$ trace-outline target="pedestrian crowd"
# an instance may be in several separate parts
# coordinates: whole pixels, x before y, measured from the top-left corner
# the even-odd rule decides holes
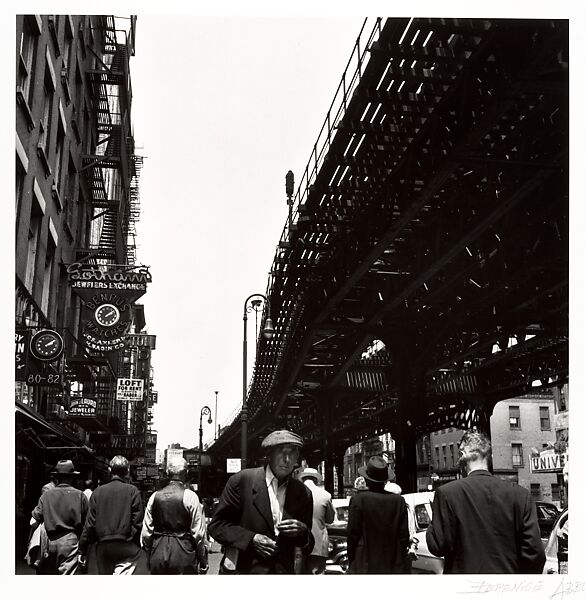
[[[97,572],[101,574],[134,574],[141,548],[146,552],[151,574],[205,574],[208,569],[208,536],[203,506],[187,482],[187,462],[181,458],[171,460],[167,466],[168,484],[150,496],[144,510],[138,489],[127,481],[129,466],[126,458],[116,455],[110,462],[111,480],[95,488],[87,481],[83,492],[70,485],[78,474],[70,460],[59,461],[32,514],[28,558],[40,574],[72,574],[87,568],[88,545],[96,543]],[[327,527],[335,518],[331,494],[323,489],[320,471],[309,467],[299,469],[303,440],[293,432],[279,429],[266,436],[261,446],[265,453],[265,465],[241,470],[229,477],[208,528],[210,534],[223,548],[219,574],[322,574],[325,570],[329,544]],[[425,534],[430,553],[444,558],[444,573],[532,574],[542,572],[545,560],[534,504],[528,491],[516,484],[496,478],[490,471],[491,443],[483,433],[467,431],[460,442],[460,462],[463,478],[437,488],[432,506],[432,520]],[[414,517],[394,480],[393,470],[382,456],[372,456],[365,467],[358,468],[357,493],[350,498],[347,531],[348,574],[411,573],[411,565],[416,556]]]
[[[128,481],[129,463],[125,457],[119,455],[113,457],[109,464],[111,480],[92,490],[91,482],[86,481],[83,492],[71,485],[78,474],[71,460],[60,460],[52,474],[52,481],[45,485],[37,505],[32,512],[31,531],[27,560],[30,565],[35,567],[37,574],[59,574],[70,575],[87,572],[87,557],[90,544],[95,543],[96,566],[98,574],[133,575],[140,557],[141,547],[146,550],[150,572],[158,574],[205,574],[208,569],[206,538],[206,524],[202,506],[196,493],[186,485],[187,463],[181,458],[170,460],[166,473],[170,480],[167,486],[151,495],[145,512],[139,490]]]

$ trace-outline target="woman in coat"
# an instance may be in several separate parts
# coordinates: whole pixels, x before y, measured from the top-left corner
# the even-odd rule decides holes
[[[368,489],[352,496],[349,506],[348,531],[348,556],[350,573],[378,574],[387,573],[410,573],[410,561],[407,556],[409,541],[408,519],[406,504],[402,496],[384,491],[384,485],[388,478],[388,464],[381,456],[372,456],[365,468],[361,467],[358,471],[365,479]]]

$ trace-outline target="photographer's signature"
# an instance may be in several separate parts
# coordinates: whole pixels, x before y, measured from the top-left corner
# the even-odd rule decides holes
[[[551,600],[562,600],[577,595],[585,597],[585,581],[575,580],[571,580],[561,577],[555,582],[553,586],[548,585],[553,579],[537,580],[525,580],[507,583],[487,581],[488,580],[468,581],[469,589],[457,593],[461,594],[506,594],[513,593],[538,594],[538,597],[547,597]],[[549,597],[546,592],[552,589],[552,593]]]

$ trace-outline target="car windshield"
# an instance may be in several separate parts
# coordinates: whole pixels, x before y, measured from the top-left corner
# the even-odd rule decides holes
[[[422,504],[418,505],[415,505],[415,516],[417,525],[417,529],[427,529],[431,521],[430,515],[427,508],[427,504]]]
[[[550,507],[543,505],[537,505],[537,509],[539,518],[543,518],[547,519],[550,518],[555,519],[558,514],[558,512],[554,509]]]

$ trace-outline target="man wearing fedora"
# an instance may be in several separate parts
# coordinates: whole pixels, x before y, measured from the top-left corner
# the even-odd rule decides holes
[[[329,542],[327,529],[326,525],[333,522],[335,515],[331,494],[321,487],[322,481],[322,477],[318,470],[307,467],[298,474],[298,478],[304,483],[311,492],[313,500],[313,519],[311,531],[315,541],[313,549],[307,560],[307,571],[311,574],[322,574],[325,569]]]
[[[262,448],[267,452],[267,464],[262,467],[245,469],[231,476],[224,489],[218,506],[208,529],[215,540],[227,549],[220,567],[220,573],[271,574],[290,574],[300,572],[302,559],[310,554],[313,546],[313,538],[311,533],[313,505],[311,493],[300,481],[290,476],[298,462],[303,441],[297,434],[284,430],[271,432],[263,441]]]
[[[388,463],[380,456],[372,456],[365,467],[359,467],[358,472],[365,479],[368,489],[352,496],[349,506],[348,529],[348,556],[350,573],[382,574],[387,573],[410,573],[410,563],[407,556],[409,540],[407,509],[406,504],[402,496],[385,491],[384,486],[388,478]]]
[[[75,470],[72,460],[60,460],[52,473],[56,480],[57,484],[43,493],[39,499],[38,504],[32,512],[32,516],[37,524],[44,523],[48,542],[46,554],[42,559],[37,570],[37,574],[59,574],[72,575],[76,573],[78,566],[78,552],[79,540],[88,510],[88,500],[82,492],[71,485],[73,478],[81,474]]]

